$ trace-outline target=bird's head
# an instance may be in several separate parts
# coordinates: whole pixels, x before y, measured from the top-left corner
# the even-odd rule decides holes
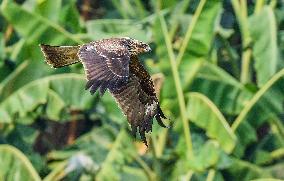
[[[138,54],[147,52],[151,51],[151,49],[149,45],[148,44],[138,40],[132,38],[126,37],[124,39],[123,37],[126,47],[127,45],[128,51],[129,49],[130,54],[134,55],[138,55]]]

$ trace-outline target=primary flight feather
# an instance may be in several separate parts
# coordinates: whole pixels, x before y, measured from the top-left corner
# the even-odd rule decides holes
[[[87,79],[86,89],[89,89],[92,95],[98,90],[102,96],[106,90],[109,90],[126,116],[131,126],[132,132],[135,135],[138,129],[141,138],[147,146],[147,143],[145,133],[152,130],[153,118],[155,117],[157,121],[162,127],[166,127],[163,123],[161,118],[166,118],[161,109],[155,91],[153,82],[149,74],[138,59],[138,55],[151,50],[148,44],[142,42],[131,38],[126,37],[124,38],[116,38],[104,39],[77,46],[53,46],[41,44],[41,49],[44,54],[47,63],[53,67],[57,68],[73,64],[79,62],[83,64]]]

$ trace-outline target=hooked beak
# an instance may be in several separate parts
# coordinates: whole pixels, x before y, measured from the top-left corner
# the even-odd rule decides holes
[[[148,52],[152,51],[152,50],[149,45],[145,48],[145,52]]]

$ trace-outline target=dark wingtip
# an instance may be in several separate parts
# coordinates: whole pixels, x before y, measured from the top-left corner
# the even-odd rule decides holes
[[[160,116],[161,115],[156,115],[155,117],[157,121],[160,126],[166,128],[170,128],[164,124]]]
[[[87,90],[92,86],[93,82],[94,81],[91,80],[87,81],[87,82],[85,86],[85,90]]]
[[[158,113],[163,119],[167,119],[167,118],[164,114],[159,105],[158,106]]]
[[[99,92],[101,98],[105,93],[107,89],[108,88],[102,87],[100,87]]]
[[[148,144],[145,133],[150,131],[152,130],[152,126],[151,122],[146,122],[144,121],[141,125],[141,121],[137,126],[135,123],[133,124],[130,124],[131,128],[131,135],[135,138],[136,138],[136,134],[138,130],[139,132],[139,134],[141,139],[146,146],[149,147]],[[144,123],[151,123],[149,124],[142,124]],[[135,121],[131,122],[133,123]],[[148,121],[150,121],[149,119]]]
[[[101,82],[96,80],[90,80],[86,83],[85,90],[91,89],[90,90],[91,95],[93,95],[97,90],[100,86],[101,84]]]
[[[145,134],[145,127],[144,126],[140,126],[139,129],[139,131],[141,139],[146,146],[148,147],[148,145]]]
[[[99,85],[98,90],[99,88],[99,93],[101,97],[103,96],[108,88],[109,82],[105,81],[106,82],[101,82],[97,85]]]
[[[143,140],[143,143],[148,147],[149,147],[147,141],[145,140],[147,139]]]
[[[150,146],[148,144],[146,138],[147,137],[143,137],[145,138],[142,138],[143,143],[148,147]],[[144,134],[145,135],[145,131]]]
[[[158,111],[156,116],[155,117],[157,121],[160,126],[166,128],[170,128],[164,124],[161,118],[166,119],[167,119],[167,118],[162,111],[159,105],[158,106]]]
[[[137,126],[131,124],[131,135],[135,138],[136,138],[137,128]]]

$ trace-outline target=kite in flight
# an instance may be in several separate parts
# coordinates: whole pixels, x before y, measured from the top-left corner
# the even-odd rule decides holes
[[[102,96],[108,88],[130,123],[133,135],[135,135],[138,129],[140,136],[144,143],[148,146],[145,135],[145,132],[152,131],[153,118],[155,117],[159,125],[166,128],[161,118],[167,119],[166,118],[161,109],[155,91],[153,82],[150,75],[139,61],[138,55],[145,52],[149,52],[151,49],[148,44],[142,42],[131,38],[126,37],[124,38],[116,38],[104,39],[77,46],[53,46],[41,44],[40,47],[45,56],[46,62],[54,68],[58,68],[80,62],[83,64],[87,79],[86,90],[89,89],[92,95],[98,90]]]

